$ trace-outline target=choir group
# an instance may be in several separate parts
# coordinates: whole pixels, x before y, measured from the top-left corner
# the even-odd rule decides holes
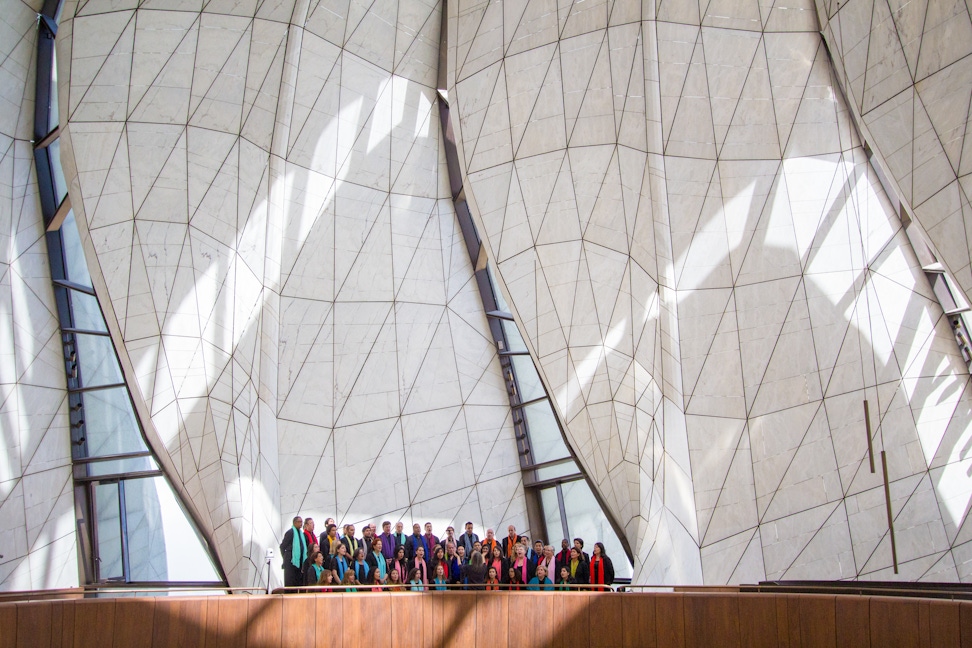
[[[451,585],[469,589],[564,589],[573,584],[611,585],[614,581],[614,567],[601,542],[595,542],[590,555],[584,551],[584,539],[562,540],[560,552],[538,540],[532,544],[526,536],[517,534],[514,525],[509,525],[507,537],[496,539],[493,529],[487,529],[485,539],[478,538],[472,522],[466,522],[464,532],[457,536],[453,527],[447,527],[445,537],[436,537],[431,523],[413,524],[410,536],[404,533],[402,522],[383,522],[380,535],[373,524],[365,525],[360,538],[355,537],[355,525],[345,525],[340,535],[333,519],[327,518],[321,537],[316,536],[314,519],[297,516],[280,543],[286,587],[343,585],[354,591],[359,587],[376,589],[445,590]]]

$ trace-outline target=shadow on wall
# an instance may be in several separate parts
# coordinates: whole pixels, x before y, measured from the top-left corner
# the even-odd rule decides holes
[[[91,237],[99,251],[124,229],[131,238],[130,276],[119,284],[109,254],[98,254],[139,389],[176,479],[193,496],[232,584],[258,584],[263,579],[262,558],[294,511],[339,519],[406,512],[419,498],[432,499],[432,485],[404,480],[382,510],[366,510],[365,486],[401,430],[403,413],[441,408],[438,403],[425,407],[414,391],[423,359],[408,348],[400,354],[415,365],[407,367],[388,341],[408,332],[401,308],[433,308],[441,314],[461,289],[450,240],[438,232],[447,215],[439,214],[439,147],[433,88],[389,73],[305,31],[294,74],[295,116],[291,132],[278,132],[288,159],[277,158],[244,137],[188,126],[169,143],[172,152],[148,198],[186,187],[193,207],[186,222],[168,222],[158,210],[142,210],[132,224],[98,226],[98,214],[90,215]],[[186,153],[185,184],[170,175],[169,163]],[[316,53],[327,48],[334,66],[327,72]],[[144,123],[127,125],[129,144]],[[428,242],[441,243],[443,249],[423,250]],[[508,410],[504,394],[496,401]],[[133,168],[142,159],[131,154]],[[465,405],[463,396],[450,405]]]
[[[782,160],[770,185],[756,192],[762,199],[754,202],[752,185],[742,231],[753,237],[748,248],[726,247],[726,257],[710,263],[738,273],[723,287],[710,275],[678,291],[683,360],[690,342],[704,345],[705,359],[684,373],[686,417],[706,582],[742,582],[764,578],[859,578],[952,580],[964,577],[945,554],[964,540],[956,532],[968,518],[972,485],[966,472],[971,434],[969,375],[954,345],[947,321],[929,288],[901,228],[860,148],[838,154]],[[879,451],[887,451],[900,575],[892,574]],[[876,471],[870,474],[862,401],[869,399]],[[827,206],[817,222],[807,222],[804,200]],[[700,220],[696,233],[726,213],[720,208]],[[721,161],[709,178],[719,190]],[[727,236],[735,234],[727,216]],[[714,505],[707,493],[718,490]],[[725,197],[727,207],[739,196]]]

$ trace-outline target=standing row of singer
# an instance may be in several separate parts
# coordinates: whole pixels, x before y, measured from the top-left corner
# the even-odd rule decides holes
[[[345,524],[340,534],[333,519],[328,517],[318,537],[314,519],[297,516],[283,537],[280,548],[283,561],[284,581],[286,587],[345,585],[366,588],[447,589],[446,585],[463,585],[471,589],[513,589],[544,590],[576,584],[613,585],[614,567],[601,542],[595,542],[588,553],[583,538],[563,539],[559,551],[539,539],[532,542],[510,525],[506,536],[500,539],[488,528],[483,540],[475,533],[473,522],[466,522],[464,531],[457,536],[453,527],[448,527],[444,537],[435,536],[432,523],[413,524],[410,535],[405,535],[403,522],[382,522],[380,534],[373,523],[364,526],[361,537],[356,537],[355,525]]]

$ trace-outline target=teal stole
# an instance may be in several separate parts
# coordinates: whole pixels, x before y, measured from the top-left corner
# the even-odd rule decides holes
[[[296,568],[300,569],[302,565],[302,559],[304,551],[303,544],[303,532],[295,527],[292,527],[293,531],[292,544],[292,553],[291,564]]]

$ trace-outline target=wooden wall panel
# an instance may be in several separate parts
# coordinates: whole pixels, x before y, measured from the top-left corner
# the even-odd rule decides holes
[[[478,596],[475,592],[445,592],[434,594],[433,598],[438,604],[437,612],[440,616],[440,627],[443,634],[444,645],[454,645],[471,647],[476,646],[479,636],[478,622],[476,611]]]
[[[51,626],[53,605],[49,602],[25,602],[17,604],[16,625],[9,626],[1,632],[16,635],[16,645],[22,648],[29,648],[38,647],[48,648],[52,642]]]
[[[557,633],[560,638],[559,645],[563,648],[574,648],[582,646],[586,647],[591,645],[591,624],[599,621],[596,617],[592,617],[590,609],[590,595],[586,592],[572,592],[567,595],[558,596],[558,608],[553,619],[560,619],[557,623]]]
[[[870,602],[870,637],[872,646],[883,648],[910,647],[919,645],[919,601],[902,598],[898,599],[887,597],[871,597]]]
[[[836,648],[837,644],[836,635],[836,597],[827,595],[804,595],[802,596],[787,596],[788,604],[788,611],[798,610],[798,627],[795,632],[792,616],[790,622],[791,648],[798,646],[805,648]]]
[[[622,645],[626,648],[656,648],[655,607],[653,596],[648,594],[634,593],[626,593],[621,596],[621,608],[623,623],[622,630],[623,634]]]
[[[101,646],[123,648],[252,646],[266,648],[314,645],[324,648],[345,648],[358,645],[431,646],[459,645],[468,648],[563,648],[595,646],[681,647],[800,648],[924,646],[930,648],[972,645],[972,603],[941,600],[888,597],[705,593],[551,593],[437,592],[425,594],[403,592],[311,595],[88,599],[0,604],[0,648],[27,646]]]
[[[4,629],[0,633],[0,648],[16,648],[17,644],[17,620],[18,616],[16,603],[0,603],[0,628]]]
[[[737,597],[737,607],[739,618],[739,640],[741,646],[751,648],[776,648],[780,645],[777,626],[777,609],[775,597],[771,595],[757,595],[741,594]]]
[[[282,617],[283,597],[279,596],[269,597],[251,597],[248,601],[248,606],[247,610],[248,622],[246,637],[246,647],[251,648],[276,648],[282,646]],[[293,645],[288,642],[288,646]]]
[[[334,637],[333,645],[337,645],[341,636],[345,638],[343,645],[347,648],[356,645],[365,646],[378,645],[387,640],[387,631],[382,627],[383,621],[387,618],[388,602],[388,596],[378,593],[356,593],[343,595],[343,626]],[[308,645],[306,644],[291,644],[288,629],[288,640],[285,645]]]
[[[207,635],[206,648],[234,648],[245,645],[248,620],[248,598],[229,596],[223,596],[210,603],[209,612],[211,634]]]
[[[118,648],[152,648],[154,634],[153,630],[156,600],[153,596],[142,598],[120,598],[115,600],[115,619],[111,646]]]
[[[838,646],[870,646],[870,608],[868,599],[864,597],[848,596],[837,596],[835,600],[835,610],[836,638]]]
[[[589,609],[590,643],[591,647],[615,647],[623,644],[623,624],[622,609],[619,603],[618,595],[601,593],[589,594]]]
[[[938,646],[957,646],[960,642],[960,603],[952,601],[921,601],[919,605],[919,617],[920,645],[924,648],[934,648]]]
[[[790,614],[786,595],[769,594],[768,596],[775,601],[777,622],[777,637],[778,645],[782,648],[790,648],[791,644],[790,629]],[[797,648],[798,643],[794,643],[792,648]],[[794,641],[798,641],[798,637]]]
[[[424,596],[409,592],[391,593],[392,626],[390,638],[392,648],[403,648],[413,646],[426,646],[424,630]]]
[[[52,648],[72,648],[74,641],[74,611],[75,613],[74,601],[53,601],[52,614]]]
[[[317,612],[316,596],[301,594],[288,596],[282,610],[281,626],[282,630],[282,643],[286,646],[316,646],[317,624]]]
[[[476,609],[477,645],[486,646],[493,648],[507,648],[511,646],[519,646],[519,644],[511,644],[508,629],[508,620],[509,598],[502,592],[484,592],[477,594]]]
[[[157,648],[205,648],[205,626],[208,614],[208,600],[204,599],[175,597],[156,597],[154,620],[154,627],[150,628],[154,639],[153,646]]]
[[[683,615],[686,646],[699,647],[718,645],[727,648],[740,648],[740,636],[738,610],[736,595],[706,594],[685,594],[683,601]]]
[[[660,647],[682,648],[686,645],[684,631],[683,594],[659,594],[655,599],[656,645]]]
[[[962,648],[972,648],[972,602],[966,602],[964,601],[960,603],[960,639]]]
[[[538,622],[538,620],[557,618],[554,600],[557,597],[537,592],[511,592],[507,595],[509,599],[508,616],[509,645],[518,647],[525,646],[543,646],[553,648],[559,648],[562,642],[561,637],[566,630],[549,623]]]
[[[106,642],[106,634],[110,634],[112,628],[114,624],[114,599],[89,599],[70,602],[74,610],[73,644],[75,648],[86,648],[92,646],[102,646],[110,642],[110,637]]]
[[[340,648],[341,630],[343,626],[343,603],[341,594],[327,593],[316,597],[316,647],[321,648]]]

